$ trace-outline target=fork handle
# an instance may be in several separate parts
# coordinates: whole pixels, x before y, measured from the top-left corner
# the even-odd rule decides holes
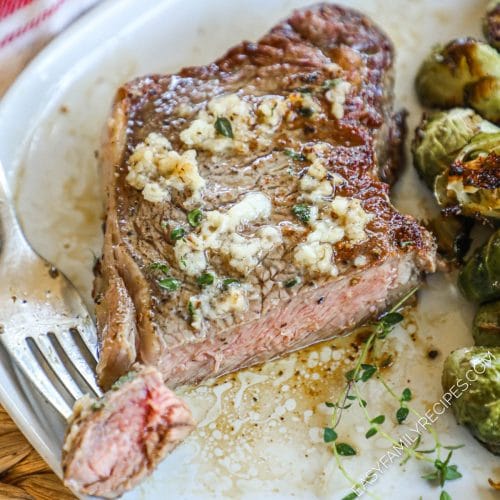
[[[0,161],[0,259],[3,260],[8,256],[20,254],[26,246],[26,242],[18,221],[16,217],[9,190],[4,170]]]

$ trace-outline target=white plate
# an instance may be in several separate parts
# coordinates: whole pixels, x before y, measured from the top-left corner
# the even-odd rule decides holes
[[[125,0],[104,2],[51,44],[24,72],[0,104],[0,159],[16,194],[18,213],[32,246],[63,270],[83,292],[91,308],[92,257],[101,251],[101,202],[94,155],[116,86],[131,77],[152,72],[174,72],[183,66],[207,63],[244,38],[255,40],[294,8],[309,3],[297,0],[208,1],[198,0]],[[329,423],[324,401],[331,400],[339,388],[339,375],[350,346],[346,343],[327,344],[266,365],[262,370],[246,370],[217,383],[183,391],[198,420],[198,430],[164,462],[150,479],[125,498],[186,498],[236,497],[241,498],[341,498],[348,490],[320,436],[322,427]],[[454,276],[435,276],[430,278],[417,310],[410,314],[405,330],[398,328],[394,333],[391,347],[397,354],[396,368],[388,376],[399,390],[410,384],[416,397],[415,405],[424,409],[441,398],[440,375],[443,357],[455,347],[473,344],[469,332],[472,309],[457,293]],[[479,33],[479,19],[485,2],[461,0],[401,0],[397,2],[358,0],[340,2],[363,9],[389,33],[397,48],[397,104],[410,109],[410,132],[421,115],[412,90],[415,68],[433,44],[459,35]],[[486,480],[499,474],[498,462],[455,423],[448,411],[435,422],[446,443],[466,443],[453,457],[465,476],[445,487],[454,498],[494,498]],[[56,420],[42,419],[22,395],[5,359],[0,368],[0,400],[37,449],[57,473],[63,428]],[[427,470],[421,462],[405,466],[391,465],[371,489],[378,494],[398,498],[437,498],[440,492],[419,478]],[[372,468],[387,449],[387,443],[375,437],[367,443],[363,436],[366,428],[356,415],[342,426],[342,436],[360,448],[359,457],[345,461],[353,476],[359,478]],[[398,207],[424,216],[428,199],[410,168],[398,186]],[[376,385],[369,383],[367,399],[375,406],[382,400]],[[439,349],[439,357],[432,362],[425,354],[432,348]]]

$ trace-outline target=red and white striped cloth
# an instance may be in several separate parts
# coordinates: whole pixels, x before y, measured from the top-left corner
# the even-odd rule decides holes
[[[37,52],[55,35],[98,0],[0,0],[0,96],[2,95],[18,73]]]

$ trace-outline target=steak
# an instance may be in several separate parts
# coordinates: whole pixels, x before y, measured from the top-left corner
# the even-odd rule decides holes
[[[102,385],[107,388],[136,362],[157,366],[170,388],[218,376],[342,334],[379,314],[419,283],[424,273],[435,271],[435,246],[431,235],[411,217],[396,212],[387,195],[401,162],[403,115],[393,112],[393,49],[389,40],[366,16],[345,7],[323,4],[296,11],[256,43],[243,42],[211,65],[187,68],[174,75],[152,75],[134,80],[118,90],[106,132],[101,157],[106,198],[105,242],[95,284],[98,328],[102,344],[98,373]]]
[[[62,461],[65,483],[71,489],[80,493],[113,499],[132,487],[152,471],[156,464],[170,451],[190,433],[194,426],[190,411],[184,403],[180,400],[163,384],[162,375],[153,367],[137,367],[137,369],[124,376],[113,387],[102,399],[98,400],[85,396],[76,403],[64,444]]]

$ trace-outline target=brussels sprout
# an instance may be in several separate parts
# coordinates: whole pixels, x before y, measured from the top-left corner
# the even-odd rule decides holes
[[[500,78],[488,76],[471,85],[466,88],[466,103],[477,111],[482,117],[495,123],[500,123]]]
[[[466,254],[470,247],[470,232],[473,224],[471,220],[458,216],[447,215],[447,216],[440,215],[430,220],[428,225],[430,229],[436,237],[438,245],[438,249],[439,253],[448,259],[452,260],[456,259],[458,262],[462,262]]]
[[[485,217],[500,219],[500,131],[495,133],[480,133],[476,135],[462,149],[448,169],[436,177],[434,188],[436,198],[442,207],[456,206],[460,209],[460,213],[466,216]]]
[[[452,41],[443,47],[435,47],[428,58],[424,61],[419,70],[416,79],[416,87],[417,93],[422,103],[429,106],[447,108],[464,105],[466,101],[465,91],[467,86],[475,83],[485,77],[500,77],[500,54],[488,44],[471,38],[463,38]]]
[[[486,16],[483,21],[483,30],[484,34],[490,45],[491,45],[498,50],[500,50],[500,0],[493,0],[488,4]]]
[[[458,423],[467,425],[475,437],[487,448],[494,453],[500,453],[500,348],[471,347],[457,350],[451,353],[445,360],[442,377],[442,385],[445,392],[453,395],[452,408]]]
[[[437,112],[426,115],[417,129],[412,145],[412,149],[414,164],[420,175],[430,188],[433,189],[436,177],[447,169],[464,146],[478,133],[482,130],[492,128],[500,131],[497,127],[485,121],[470,109],[456,108],[446,112]]]
[[[500,347],[500,301],[494,301],[480,306],[475,316],[473,326],[473,335],[476,345],[480,346],[495,347]]]
[[[497,230],[490,238],[486,244],[477,250],[467,262],[458,277],[458,284],[461,291],[466,298],[477,303],[482,303],[500,299],[500,230]]]

